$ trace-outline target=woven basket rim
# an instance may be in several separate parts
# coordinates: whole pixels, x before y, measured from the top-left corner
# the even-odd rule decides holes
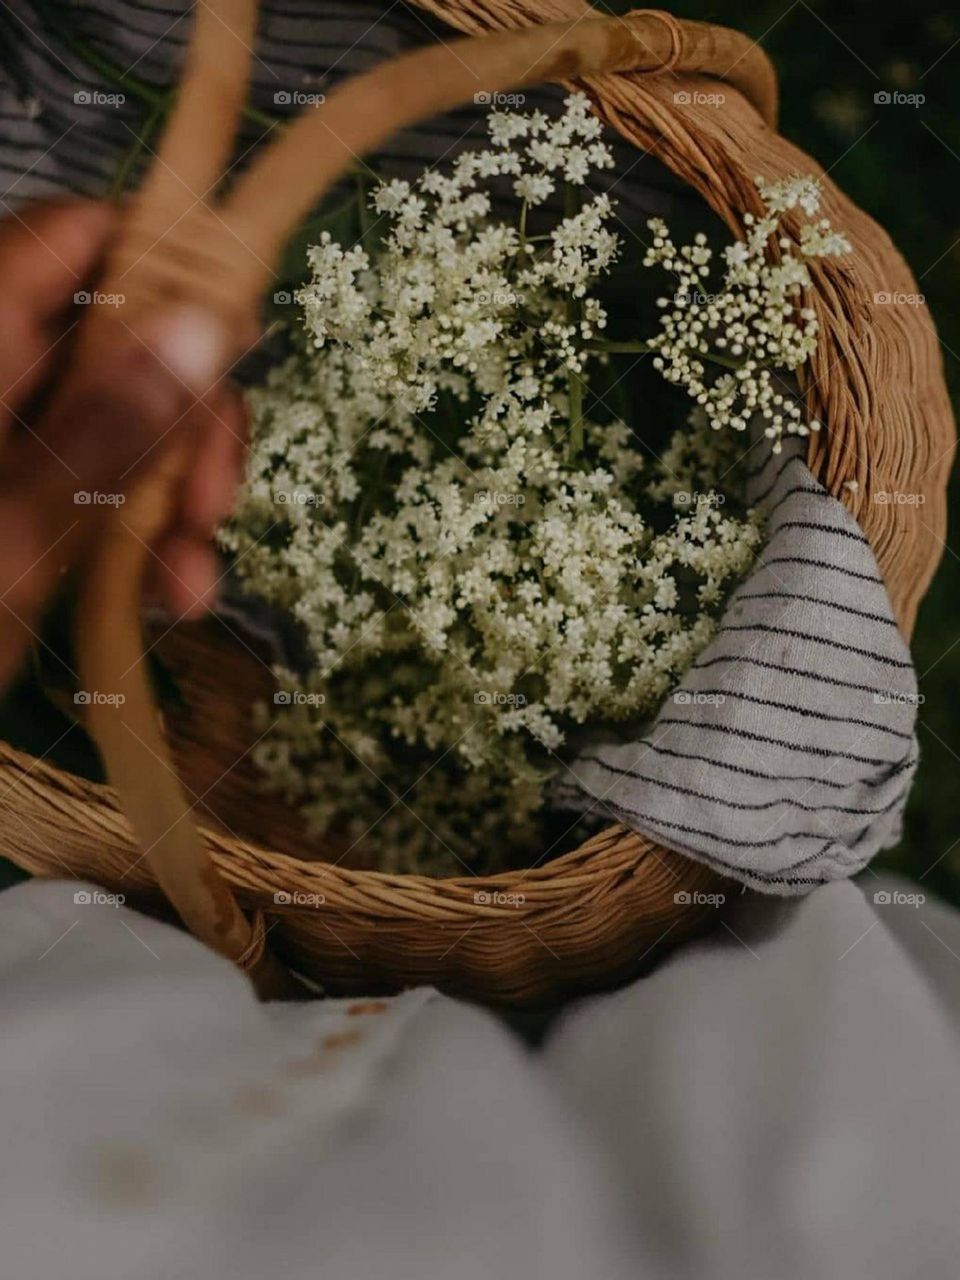
[[[615,864],[605,868],[613,878],[625,874],[631,862],[638,862],[658,849],[653,841],[618,824],[607,825],[573,849],[534,864],[493,873],[475,873],[445,877],[352,868],[317,859],[299,858],[202,822],[198,826],[220,861],[240,852],[262,875],[262,883],[255,887],[247,877],[239,882],[255,894],[299,888],[293,881],[299,875],[303,885],[313,889],[332,879],[354,889],[365,888],[373,896],[404,897],[426,903],[433,899],[460,908],[475,906],[477,916],[495,918],[503,913],[495,907],[471,903],[464,895],[486,890],[510,892],[526,887],[528,900],[537,896],[537,889],[548,882],[554,891],[582,889],[597,873],[597,868],[585,870],[586,864],[602,858],[606,863],[614,853],[620,855]],[[111,788],[105,783],[90,780],[0,740],[0,763],[22,769],[22,779],[31,778],[38,789],[47,789],[51,798],[68,793],[71,802],[97,806],[114,816],[120,829],[128,826]]]

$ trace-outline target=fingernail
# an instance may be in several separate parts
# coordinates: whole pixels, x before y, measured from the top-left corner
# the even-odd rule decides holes
[[[142,337],[157,357],[178,378],[197,394],[205,394],[225,371],[230,354],[229,334],[223,323],[212,313],[198,307],[176,306],[159,314],[145,325]]]

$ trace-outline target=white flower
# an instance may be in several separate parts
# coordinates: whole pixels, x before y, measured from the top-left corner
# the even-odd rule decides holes
[[[758,223],[729,254],[722,302],[696,303],[711,256],[704,236],[677,250],[660,222],[649,257],[675,273],[677,287],[655,342],[664,373],[703,402],[695,426],[675,433],[660,468],[648,467],[629,423],[608,412],[579,416],[582,444],[571,458],[574,391],[608,361],[597,345],[608,315],[594,291],[621,251],[609,196],[590,196],[540,237],[492,220],[489,181],[505,177],[525,207],[544,204],[560,181],[578,186],[613,161],[585,97],[574,94],[559,118],[491,113],[491,148],[461,155],[447,171],[381,186],[372,201],[390,229],[376,257],[322,239],[310,252],[298,351],[250,393],[253,461],[238,510],[222,536],[246,585],[294,620],[305,642],[305,671],[277,671],[281,688],[298,691],[298,699],[261,709],[257,758],[269,780],[345,853],[354,848],[386,869],[457,872],[463,860],[482,869],[506,861],[535,842],[548,789],[583,725],[628,724],[651,713],[712,636],[723,592],[748,569],[762,536],[754,518],[712,501],[732,463],[713,427],[743,425],[754,412],[790,420],[761,361],[795,368],[814,349],[814,313],[793,314],[803,263],[767,261],[761,248],[771,233]],[[708,335],[740,366],[715,379],[706,370]],[[807,200],[806,187],[776,200]]]
[[[819,429],[819,423],[807,421],[790,376],[809,360],[816,348],[818,325],[815,311],[801,304],[811,281],[806,259],[849,253],[849,243],[824,220],[800,223],[796,236],[787,235],[782,216],[798,209],[810,218],[819,211],[820,185],[812,178],[794,177],[774,183],[756,179],[766,212],[760,219],[745,215],[746,239],[725,248],[723,278],[716,284],[710,284],[711,252],[701,235],[692,244],[677,248],[661,218],[648,221],[653,238],[644,260],[646,266],[660,265],[673,275],[677,283],[672,300],[664,300],[660,332],[650,343],[658,354],[654,363],[668,381],[683,387],[714,429],[729,428],[742,433],[752,419],[759,417],[775,452],[780,452],[784,434],[804,436]],[[717,374],[715,362],[728,361],[731,373]],[[768,252],[775,242],[779,258]]]
[[[532,205],[539,205],[553,193],[555,186],[554,180],[545,174],[535,174],[525,173],[514,182],[514,192],[517,197],[526,201]]]

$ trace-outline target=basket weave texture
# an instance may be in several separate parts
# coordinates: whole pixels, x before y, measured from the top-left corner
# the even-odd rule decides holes
[[[216,866],[246,910],[264,914],[269,947],[288,964],[341,994],[384,991],[422,982],[471,997],[513,1004],[535,1003],[606,985],[633,974],[663,947],[686,937],[717,912],[688,899],[724,888],[716,872],[615,825],[568,854],[499,876],[440,879],[387,875],[323,861],[323,847],[308,840],[295,814],[262,793],[248,755],[253,741],[243,708],[271,691],[262,661],[213,623],[175,628],[157,649],[176,674],[184,702],[166,724],[176,762]],[[759,212],[754,177],[814,172],[823,178],[823,213],[856,247],[851,258],[810,262],[821,338],[804,386],[810,412],[829,427],[810,440],[809,465],[820,481],[852,511],[875,551],[902,633],[909,638],[918,605],[941,554],[946,519],[945,490],[955,442],[935,329],[924,308],[874,305],[877,293],[918,293],[912,275],[884,232],[837,190],[816,164],[777,134],[771,122],[773,76],[754,47],[743,75],[743,46],[723,30],[664,20],[663,73],[625,73],[578,80],[604,121],[690,184],[738,235],[744,211]],[[157,903],[157,885],[112,792],[0,743],[0,851],[34,875],[87,877],[144,904]],[[420,6],[467,35],[587,18],[591,11],[576,0],[417,0]],[[699,105],[694,90],[712,92],[727,69],[724,106]],[[895,491],[923,495],[922,504],[883,504],[875,496]],[[674,100],[685,89],[692,101]]]

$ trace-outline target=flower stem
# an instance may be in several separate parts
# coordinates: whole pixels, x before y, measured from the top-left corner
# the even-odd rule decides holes
[[[120,197],[126,190],[138,160],[162,125],[166,117],[167,101],[165,97],[148,111],[134,143],[124,156],[116,170],[109,189],[109,195],[115,199]]]
[[[375,225],[375,221],[371,216],[369,202],[369,191],[366,174],[361,168],[357,167],[354,173],[356,193],[358,221],[360,232],[359,242],[362,247],[367,247],[364,242],[369,233]]]
[[[590,352],[616,354],[638,354],[655,353],[658,348],[648,342],[638,341],[612,341],[597,339],[585,345],[585,349]],[[741,363],[735,359],[711,351],[706,353],[697,352],[697,357],[734,371],[741,367]]]
[[[571,371],[568,374],[568,390],[570,425],[569,442],[569,458],[571,462],[576,462],[579,458],[584,446],[583,404],[583,394],[584,384],[579,374]]]
[[[97,72],[108,82],[155,108],[166,107],[171,90],[166,87],[155,85],[121,68],[92,44],[80,36],[72,24],[65,6],[53,0],[35,0],[36,10],[44,21],[44,26],[56,31],[59,40],[93,70]],[[241,113],[248,119],[266,128],[271,128],[282,121],[281,117],[275,116],[245,104]]]
[[[569,447],[569,459],[572,464],[577,462],[583,450],[584,442],[583,412],[584,390],[584,383],[580,373],[569,370],[567,376],[567,382],[570,420]],[[565,220],[575,217],[581,208],[581,196],[579,190],[570,183],[565,183],[564,190]],[[575,330],[574,338],[579,337],[582,309],[579,299],[569,296],[566,305],[567,321]]]

